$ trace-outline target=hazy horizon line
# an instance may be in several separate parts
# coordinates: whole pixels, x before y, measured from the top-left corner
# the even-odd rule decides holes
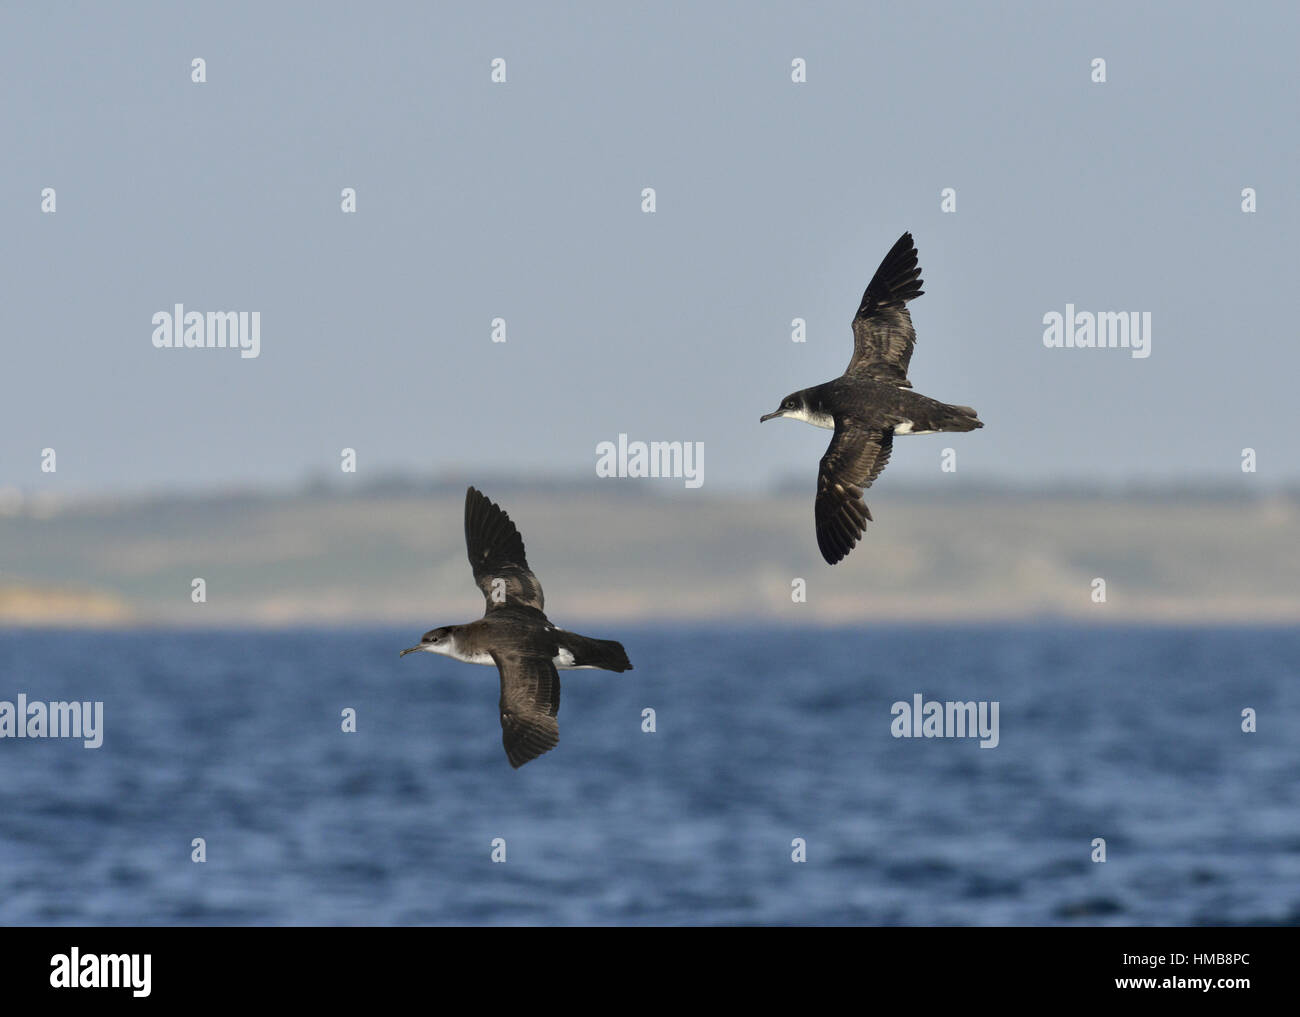
[[[0,485],[0,515],[25,501],[80,504],[241,499],[327,498],[461,495],[468,485],[495,492],[554,494],[588,494],[596,492],[637,499],[674,498],[749,500],[770,496],[804,495],[815,488],[815,478],[792,473],[753,489],[720,484],[687,491],[669,481],[646,478],[602,478],[578,475],[520,474],[489,470],[477,475],[466,471],[445,471],[429,476],[400,470],[377,473],[365,477],[310,474],[282,483],[251,482],[112,488],[36,488],[12,484]],[[903,476],[874,491],[877,497],[890,495],[915,496],[941,492],[963,496],[1068,497],[1072,498],[1195,497],[1249,500],[1260,497],[1300,498],[1300,479],[1271,481],[1253,476],[1248,484],[1193,478],[1128,478],[1086,481],[1061,478],[1037,482],[1010,478],[947,477],[923,480]]]

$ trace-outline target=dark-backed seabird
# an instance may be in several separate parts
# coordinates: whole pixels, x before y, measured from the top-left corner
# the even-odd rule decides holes
[[[486,597],[485,617],[465,625],[442,627],[426,632],[418,646],[401,651],[400,656],[419,651],[445,655],[464,662],[497,666],[500,678],[500,715],[505,751],[515,769],[558,745],[559,669],[601,669],[622,672],[633,668],[619,641],[594,639],[555,628],[543,611],[544,598],[540,584],[527,564],[523,540],[508,515],[474,487],[468,488],[465,506],[465,533],[468,556],[476,583]]]
[[[905,232],[885,257],[867,287],[853,323],[854,353],[844,375],[830,382],[788,394],[776,411],[762,416],[760,422],[782,415],[835,431],[820,464],[815,510],[816,535],[821,553],[830,565],[841,561],[856,544],[872,515],[863,500],[863,490],[871,485],[888,463],[895,435],[969,431],[983,426],[972,407],[946,404],[912,391],[907,372],[916,337],[906,303],[923,294],[917,255],[911,234]]]

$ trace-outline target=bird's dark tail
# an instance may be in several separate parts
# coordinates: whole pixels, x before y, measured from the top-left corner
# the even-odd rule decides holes
[[[934,430],[945,432],[963,432],[984,427],[983,423],[978,419],[977,412],[974,408],[960,405],[942,404],[942,411],[936,416]]]
[[[560,646],[572,653],[574,660],[572,667],[593,667],[618,672],[622,672],[634,668],[622,644],[616,641],[591,638],[568,632],[557,632]]]

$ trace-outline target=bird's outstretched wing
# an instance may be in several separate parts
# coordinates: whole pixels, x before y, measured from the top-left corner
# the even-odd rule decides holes
[[[845,373],[850,376],[891,382],[903,387],[911,387],[907,372],[916,337],[906,303],[923,293],[917,254],[911,233],[904,233],[882,261],[866,290],[852,325],[854,340],[854,353]]]
[[[475,488],[469,487],[465,507],[465,531],[467,550],[475,581],[485,596],[486,604],[485,614],[507,605],[521,605],[543,610],[544,596],[539,582],[527,564],[523,540],[514,524],[506,513]]]
[[[872,516],[863,499],[863,492],[883,470],[889,461],[893,440],[893,430],[861,427],[850,421],[837,421],[833,437],[820,463],[815,509],[816,534],[819,547],[825,560],[832,565],[843,559],[856,544]]]
[[[492,656],[499,669],[501,687],[500,710],[503,744],[510,763],[515,769],[555,747],[559,740],[557,716],[560,702],[560,681],[552,660],[542,653],[517,651],[493,651]]]

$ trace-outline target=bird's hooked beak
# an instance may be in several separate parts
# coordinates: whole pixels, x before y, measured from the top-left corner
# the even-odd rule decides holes
[[[409,648],[402,650],[399,654],[399,658],[413,652],[419,652],[424,648],[421,646],[416,646],[418,647]]]
[[[760,416],[760,423],[767,420],[783,416],[784,414],[783,410],[777,409],[779,410]]]

